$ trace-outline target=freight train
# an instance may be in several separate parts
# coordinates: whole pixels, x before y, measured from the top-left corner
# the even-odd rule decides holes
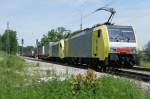
[[[127,66],[131,67],[139,63],[137,55],[139,54],[136,36],[134,30],[132,26],[123,26],[111,24],[110,23],[109,21],[115,12],[113,9],[107,9],[103,8],[100,10],[107,10],[111,12],[112,13],[108,21],[108,22],[89,28],[76,32],[75,35],[69,38],[60,40],[59,42],[51,42],[48,44],[41,47],[39,47],[33,52],[35,52],[34,56],[37,57],[44,59],[55,60],[59,60],[65,62],[69,62],[74,64],[78,64],[78,63],[82,64],[86,64],[90,66]]]
[[[112,25],[101,25],[91,28],[86,29],[78,32],[73,36],[71,38],[63,39],[58,42],[51,42],[48,44],[41,47],[40,47],[34,51],[35,53],[35,57],[38,57],[44,59],[54,60],[58,60],[66,62],[70,62],[76,64],[80,63],[81,64],[86,64],[92,66],[131,66],[138,64],[138,60],[137,56],[138,52],[138,47],[136,38],[135,33],[132,27],[133,26],[124,26],[114,25],[110,24]]]

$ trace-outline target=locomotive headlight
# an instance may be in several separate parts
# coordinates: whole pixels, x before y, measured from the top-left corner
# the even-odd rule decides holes
[[[136,54],[137,53],[136,48],[132,48],[131,51],[131,53]]]
[[[116,48],[110,48],[110,53],[116,53]]]

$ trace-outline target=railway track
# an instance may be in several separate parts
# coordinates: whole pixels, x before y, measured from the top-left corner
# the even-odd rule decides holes
[[[106,73],[119,76],[124,77],[130,78],[143,81],[148,82],[150,82],[150,68],[145,68],[136,66],[132,68],[112,68],[112,69],[108,71],[106,69],[105,73]],[[50,63],[50,61],[49,61],[38,59],[25,57],[23,58],[35,61],[48,62]],[[53,62],[51,62],[51,63],[63,65],[69,66],[71,65],[67,65],[63,63]],[[93,68],[90,69],[93,69],[98,72],[103,72],[105,71],[101,71],[97,69]],[[79,66],[76,68],[82,68],[87,66],[84,65],[83,67],[81,64],[81,67]],[[72,66],[75,67],[77,66]],[[85,69],[87,69],[86,67]]]
[[[125,76],[126,77],[135,79],[145,81],[145,82],[149,82],[150,80],[150,73],[149,69],[145,69],[147,68],[143,69],[139,68],[133,69],[135,68],[131,69],[117,68],[118,69],[115,68],[113,73],[120,76]]]
[[[150,68],[148,68],[137,66],[135,66],[131,69],[137,70],[146,71],[150,72]]]

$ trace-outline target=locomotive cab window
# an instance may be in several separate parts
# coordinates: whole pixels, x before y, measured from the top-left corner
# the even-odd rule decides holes
[[[101,34],[101,30],[98,30],[98,38],[100,38]]]
[[[134,32],[132,27],[118,27],[114,26],[112,27],[108,27],[109,37],[110,41],[113,42],[135,42],[135,37]]]

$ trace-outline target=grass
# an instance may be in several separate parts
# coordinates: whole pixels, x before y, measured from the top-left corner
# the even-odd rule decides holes
[[[146,61],[142,60],[141,63],[142,66],[150,68],[150,62],[148,61]]]
[[[23,75],[24,71],[23,73],[24,68],[25,64],[24,66],[24,61],[16,56],[10,55],[8,55],[2,52],[0,52],[0,60],[1,58],[0,63],[0,99],[10,99],[14,92],[12,91],[17,88],[18,88],[24,84],[25,77],[24,76],[26,75]]]
[[[9,56],[2,52],[0,52],[0,99],[73,99],[123,99],[150,99],[150,95],[148,93],[141,90],[132,82],[118,78],[108,77],[104,77],[96,79],[94,73],[88,72],[86,76],[79,75],[75,76],[72,76],[72,78],[62,81],[56,78],[46,82],[43,81],[39,82],[38,76],[34,79],[33,77],[31,83],[29,83],[31,79],[27,74],[26,76],[26,69],[27,67],[24,61],[24,60],[12,55]],[[50,76],[51,73],[46,73]],[[47,71],[50,72],[52,71]]]

